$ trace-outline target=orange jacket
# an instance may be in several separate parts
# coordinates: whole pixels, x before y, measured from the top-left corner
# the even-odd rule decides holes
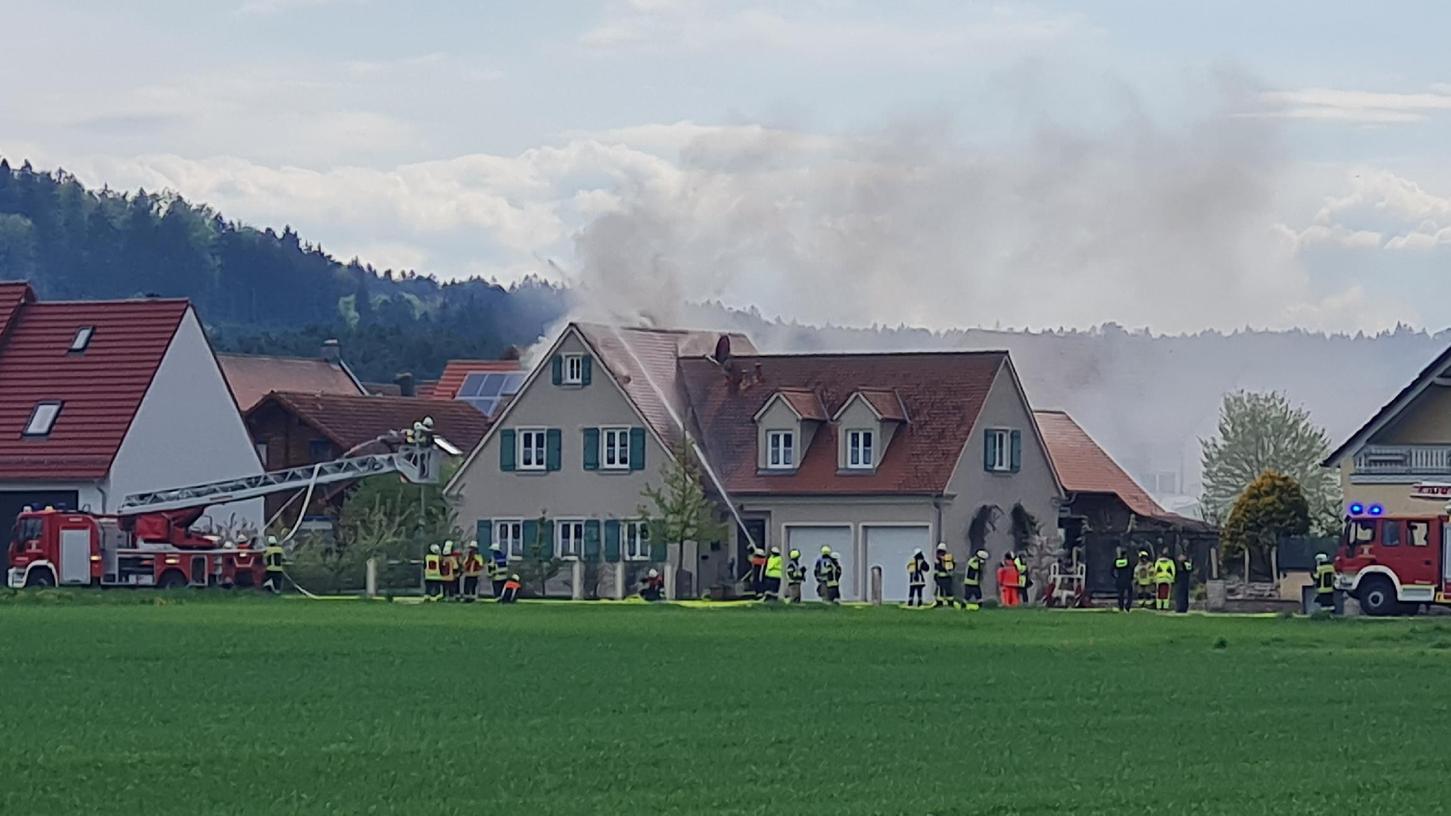
[[[1020,575],[1015,565],[1003,565],[998,568],[996,575],[999,587],[1018,587]]]

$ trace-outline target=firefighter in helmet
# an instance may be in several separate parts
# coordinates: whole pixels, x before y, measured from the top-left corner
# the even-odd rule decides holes
[[[964,576],[964,608],[971,610],[979,610],[982,597],[982,580],[985,568],[989,565],[989,555],[986,550],[980,548],[968,559]]]
[[[937,546],[933,563],[933,574],[936,592],[934,602],[934,607],[946,606],[951,607],[957,604],[953,591],[953,577],[955,570],[955,560],[945,542],[940,542]]]
[[[800,603],[802,599],[802,586],[806,575],[804,566],[800,562],[801,552],[795,548],[788,552],[789,559],[785,567],[786,585],[786,593],[785,598],[788,603]]]
[[[1335,569],[1328,556],[1324,553],[1317,553],[1315,559],[1314,583],[1316,604],[1321,611],[1334,611],[1335,579]]]
[[[442,592],[442,562],[439,545],[431,545],[424,559],[425,600],[438,601]]]
[[[276,536],[268,536],[266,547],[264,551],[265,577],[264,585],[274,594],[280,594],[283,588],[284,562],[285,553]]]
[[[662,601],[664,590],[664,579],[656,568],[651,567],[647,572],[641,583],[639,594],[643,600],[653,602]]]

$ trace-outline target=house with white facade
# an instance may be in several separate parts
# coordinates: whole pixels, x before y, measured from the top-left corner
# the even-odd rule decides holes
[[[26,283],[0,283],[0,522],[8,531],[16,514],[26,505],[85,510],[96,513],[114,512],[126,496],[140,492],[258,474],[263,470],[242,417],[195,311],[187,301],[177,299],[41,302]],[[261,499],[214,507],[195,525],[200,529],[260,531],[264,521]]]

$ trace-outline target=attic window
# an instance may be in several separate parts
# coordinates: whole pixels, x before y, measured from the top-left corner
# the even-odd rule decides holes
[[[94,326],[83,326],[78,329],[69,348],[69,352],[82,352],[86,350],[91,340],[94,333]]]
[[[49,435],[61,410],[62,403],[57,401],[40,402],[35,406],[22,434],[27,437],[44,437]]]

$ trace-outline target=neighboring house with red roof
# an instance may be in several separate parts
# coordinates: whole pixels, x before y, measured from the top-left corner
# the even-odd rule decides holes
[[[420,395],[438,399],[454,399],[460,397],[459,389],[470,374],[479,374],[498,373],[503,374],[524,372],[525,368],[519,360],[477,360],[455,359],[447,361],[441,375],[428,391],[422,391]]]
[[[113,513],[125,497],[134,493],[258,474],[263,470],[211,347],[189,302],[175,299],[40,302],[26,283],[0,283],[0,517],[7,530],[23,505],[47,505]],[[258,531],[263,522],[260,500],[215,507],[199,522],[202,528]]]
[[[689,578],[679,584],[688,595],[731,582],[744,571],[746,536],[764,545],[799,549],[808,567],[824,545],[843,553],[846,598],[866,597],[872,567],[882,567],[886,598],[906,596],[905,564],[915,547],[929,552],[943,540],[964,560],[970,521],[978,513],[994,520],[995,531],[983,543],[996,557],[1010,546],[1009,513],[1020,503],[1052,537],[1060,488],[1007,353],[974,353],[759,355],[744,335],[575,324],[567,327],[448,487],[463,521],[474,524],[482,541],[502,542],[519,558],[536,538],[551,542],[555,556],[602,560],[606,595],[613,575],[631,575],[633,565],[666,559]],[[661,485],[661,465],[686,431],[700,446],[713,473],[706,486],[735,507],[744,526],[725,541],[652,549],[639,518],[645,484]]]
[[[1208,564],[1206,547],[1218,540],[1212,526],[1167,511],[1102,449],[1073,418],[1063,411],[1041,410],[1034,413],[1067,496],[1058,523],[1066,548],[1079,551],[1080,560],[1085,564],[1088,589],[1105,593],[1113,589],[1112,563],[1120,546],[1131,552],[1148,545],[1155,554],[1164,549],[1192,554],[1199,565]]]
[[[342,360],[335,340],[324,345],[320,356],[313,358],[225,353],[216,355],[237,403],[244,412],[256,405],[269,393],[279,391],[361,396],[369,392]]]
[[[411,427],[416,422],[431,416],[437,436],[461,451],[470,451],[479,444],[489,426],[489,419],[464,402],[393,396],[320,394],[278,391],[266,396],[246,413],[245,422],[268,470],[284,469],[372,452],[371,442]],[[307,516],[332,516],[339,507],[346,490],[330,490],[317,498],[307,512]],[[292,496],[270,497],[267,504],[269,517],[277,512]],[[295,518],[296,507],[287,519]]]

